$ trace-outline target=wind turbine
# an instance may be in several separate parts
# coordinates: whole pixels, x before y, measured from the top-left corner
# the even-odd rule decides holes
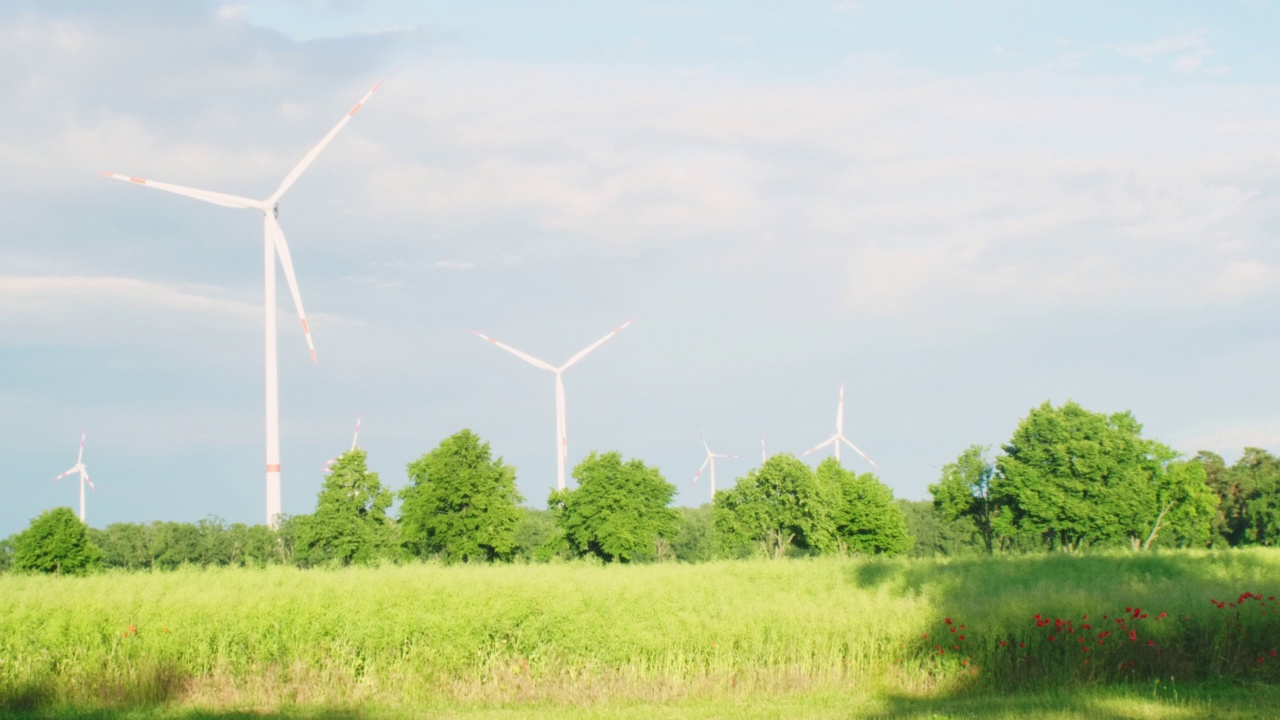
[[[358,438],[360,431],[361,421],[361,417],[358,416],[355,428],[352,444],[348,452],[353,451],[359,447],[358,442]],[[326,473],[331,472],[332,467],[342,456],[340,455],[327,461],[324,466],[324,470]]]
[[[835,460],[840,461],[840,442],[845,443],[875,468],[879,469],[878,465],[843,435],[844,382],[840,386],[836,427],[836,433],[825,441],[803,453],[801,457],[806,456],[828,445],[834,444]]]
[[[556,447],[557,469],[557,489],[566,490],[567,443],[565,397],[562,377],[563,373],[591,352],[632,324],[635,320],[629,320],[605,336],[576,354],[561,366],[557,367],[517,350],[479,332],[473,330],[473,334],[535,366],[554,373],[555,377],[556,409]]]
[[[85,431],[83,430],[76,464],[68,470],[57,476],[52,480],[56,481],[76,473],[80,478],[79,501],[79,519],[83,524],[86,518],[85,505],[85,485],[96,491],[85,466],[83,462],[83,457],[85,441]]]
[[[761,440],[762,465],[767,462],[768,457],[766,449],[764,436],[762,434]]]
[[[274,527],[281,512],[281,473],[280,468],[276,309],[276,280],[275,259],[278,254],[312,359],[316,363],[316,353],[299,292],[288,246],[278,219],[278,201],[336,135],[381,86],[380,81],[319,141],[286,176],[274,192],[264,200],[256,200],[204,190],[157,182],[136,177],[106,172],[100,173],[109,177],[186,196],[221,206],[259,211],[264,217],[264,281],[266,433],[266,516],[268,525]]]
[[[716,489],[715,462],[715,458],[729,459],[738,458],[738,455],[724,454],[715,454],[709,447],[703,436],[703,444],[707,454],[703,463],[690,485],[695,485],[704,470],[710,465],[710,489],[712,500],[714,500]]]

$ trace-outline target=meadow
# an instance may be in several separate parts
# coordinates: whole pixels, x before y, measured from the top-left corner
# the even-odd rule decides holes
[[[443,716],[478,717],[1270,717],[1280,702],[1280,550],[1253,549],[952,559],[835,559],[635,565],[413,565],[304,571],[292,568],[183,570],[165,573],[105,573],[80,577],[0,575],[0,715],[23,717],[259,717],[264,713],[294,717]]]

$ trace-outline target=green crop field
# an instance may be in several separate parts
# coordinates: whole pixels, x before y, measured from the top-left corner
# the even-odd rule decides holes
[[[1245,551],[1004,557],[963,560],[807,560],[604,566],[588,564],[466,566],[410,565],[324,571],[283,568],[99,574],[82,577],[0,575],[0,715],[35,717],[225,717],[274,713],[295,717],[442,716],[483,717],[1275,717],[1280,697],[1280,551],[1257,549]]]

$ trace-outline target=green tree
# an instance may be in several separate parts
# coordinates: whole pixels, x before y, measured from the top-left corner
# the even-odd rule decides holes
[[[734,489],[717,492],[714,501],[714,525],[721,554],[742,557],[758,547],[774,559],[781,559],[792,547],[814,554],[834,551],[837,546],[831,509],[835,495],[823,491],[810,468],[787,452],[770,457],[763,465],[738,479]]]
[[[82,574],[97,567],[101,559],[101,551],[89,541],[87,528],[69,508],[62,507],[47,511],[34,520],[27,529],[15,537],[12,568],[19,571],[61,574]]]
[[[1261,448],[1245,448],[1243,455],[1229,471],[1239,497],[1237,503],[1239,513],[1237,544],[1274,546],[1280,543],[1280,460]]]
[[[1149,549],[1161,536],[1162,531],[1178,546],[1204,546],[1210,542],[1219,499],[1207,482],[1205,468],[1198,460],[1184,461],[1176,459],[1177,453],[1158,443],[1152,443],[1152,452],[1160,463],[1153,473],[1155,504],[1147,513],[1150,530],[1142,544],[1142,549]]]
[[[390,491],[383,488],[376,473],[366,469],[366,452],[356,449],[346,453],[339,458],[326,478],[318,495],[316,511],[299,525],[295,559],[306,566],[333,562],[343,565],[372,563],[388,550],[390,530],[386,511],[393,499]]]
[[[1206,483],[1218,498],[1219,502],[1211,524],[1211,543],[1216,546],[1232,547],[1241,544],[1244,536],[1244,501],[1237,474],[1228,469],[1223,458],[1215,453],[1201,450],[1193,459],[1199,462],[1205,471]]]
[[[539,561],[544,562],[558,554],[563,544],[563,533],[556,524],[555,515],[551,510],[544,510],[525,507],[520,507],[520,520],[514,533],[514,557],[525,562]]]
[[[912,501],[900,499],[895,502],[903,514],[909,535],[916,540],[909,553],[915,557],[954,556],[973,555],[983,550],[983,540],[969,517],[948,518],[929,500]]]
[[[629,562],[654,559],[659,538],[669,538],[678,527],[678,517],[669,505],[676,491],[675,486],[667,482],[656,468],[647,467],[641,460],[634,459],[624,463],[620,452],[590,453],[572,472],[579,485],[574,490],[553,491],[548,501],[571,552],[578,555],[592,555],[607,561]]]
[[[401,543],[414,555],[421,557],[437,556],[448,562],[509,560],[516,549],[516,532],[523,516],[519,504],[523,499],[516,489],[514,468],[493,457],[489,445],[469,430],[465,429],[445,440],[435,449],[408,465],[408,472],[411,484],[400,492],[403,502],[400,515]]]
[[[996,463],[988,463],[982,458],[987,448],[975,444],[963,451],[957,460],[944,466],[938,483],[929,486],[929,491],[933,496],[935,506],[944,519],[953,521],[963,518],[969,520],[980,536],[988,554],[993,553],[996,539],[995,520],[1000,508],[992,497],[991,488],[996,472]]]
[[[1207,539],[1212,500],[1196,485],[1204,483],[1199,464],[1176,463],[1177,454],[1161,443],[1141,438],[1142,427],[1129,412],[1106,415],[1090,412],[1070,400],[1055,410],[1048,402],[1033,410],[1019,425],[1000,459],[990,488],[992,501],[1009,510],[993,518],[994,532],[1010,536],[1037,536],[1050,547],[1072,550],[1089,545],[1128,543],[1136,549],[1147,547],[1166,527],[1179,542],[1195,542],[1197,537]]]
[[[705,504],[696,508],[681,507],[675,509],[679,519],[678,527],[670,540],[671,546],[676,559],[683,562],[703,562],[713,559],[716,553],[713,505]]]
[[[15,536],[0,540],[0,572],[8,571],[12,565],[12,559],[14,551],[14,546]]]
[[[852,551],[860,553],[894,555],[906,552],[911,548],[913,541],[900,508],[895,504],[892,491],[871,472],[860,474],[843,468],[835,457],[829,457],[816,468],[816,479],[819,485],[830,489],[830,515],[837,546],[842,554]]]

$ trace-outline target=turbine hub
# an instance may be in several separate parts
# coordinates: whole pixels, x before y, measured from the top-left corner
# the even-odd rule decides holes
[[[279,215],[278,214],[278,203],[274,203],[272,207],[272,212],[274,219],[278,219]]]

